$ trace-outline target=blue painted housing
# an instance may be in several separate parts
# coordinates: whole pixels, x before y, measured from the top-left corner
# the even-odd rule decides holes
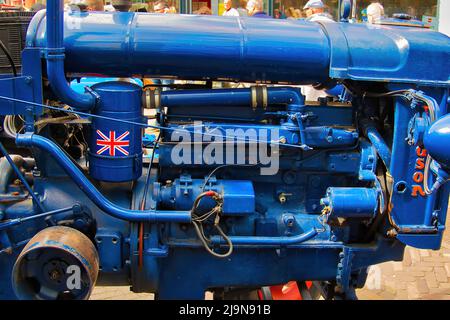
[[[212,190],[222,195],[224,200],[223,205],[223,214],[228,215],[247,215],[255,213],[255,196],[252,182],[247,180],[216,180],[215,177],[207,179],[192,179],[187,175],[183,175],[168,185],[161,186],[160,183],[155,183],[153,190],[153,197],[166,209],[187,210],[191,210],[195,199],[203,192]],[[199,205],[197,209],[206,212],[210,210],[214,207],[215,203],[212,199],[205,198]]]
[[[405,245],[438,250],[444,232],[450,189],[446,167],[449,151],[441,146],[448,140],[449,67],[450,38],[429,30],[402,27],[227,17],[84,12],[62,14],[62,0],[48,0],[49,11],[37,13],[29,28],[22,76],[0,78],[0,114],[19,123],[24,118],[25,126],[15,140],[0,138],[9,152],[17,149],[32,160],[12,157],[18,167],[13,170],[0,158],[0,298],[16,298],[11,286],[11,269],[20,251],[33,235],[51,225],[66,224],[84,231],[96,245],[101,267],[98,284],[131,285],[134,292],[155,292],[159,298],[203,298],[205,290],[251,289],[293,281],[326,281],[342,298],[364,284],[368,266],[390,260],[401,261]],[[67,78],[90,76],[128,78],[135,76],[280,83],[284,86],[256,86],[251,88],[154,91],[143,96],[140,86],[124,82],[102,82],[84,90],[69,87]],[[150,142],[159,156],[150,158],[150,165],[142,166],[143,106],[156,109],[156,125],[162,134]],[[348,98],[305,99],[299,88],[285,84],[313,84],[320,90],[343,84]],[[274,151],[277,168],[271,175],[261,174],[268,164],[254,160],[250,140],[266,151]],[[425,147],[436,161],[430,169],[429,184],[441,183],[432,194],[414,194],[414,188],[423,188]],[[215,148],[210,135],[226,138],[227,130],[243,132],[233,149]],[[172,152],[182,146],[190,147],[188,161],[176,162]],[[26,188],[15,182],[14,173],[25,171],[30,181]],[[125,152],[113,146],[105,149],[106,140],[125,141],[129,144],[120,146]],[[231,247],[226,237],[233,243],[232,254],[221,260],[210,253],[224,253]],[[221,156],[246,161],[211,161]],[[187,140],[181,145],[175,134],[184,133]],[[89,152],[87,161],[84,133],[88,133]],[[191,207],[203,195],[197,213]],[[73,111],[78,117],[59,117]]]
[[[116,182],[130,181],[139,178],[142,173],[142,128],[129,124],[94,118],[92,122],[92,126],[90,143],[89,162],[90,175],[95,179],[103,181]],[[137,122],[143,122],[142,113],[141,100],[142,90],[140,86],[126,82],[104,82],[93,85],[92,89],[100,96],[100,102],[93,111],[97,116],[110,117]],[[113,176],[110,172],[114,172]]]
[[[327,189],[326,197],[321,200],[322,203],[330,208],[330,212],[329,216],[335,218],[339,217],[344,218],[373,218],[377,212],[379,193],[376,189],[362,188],[332,188]]]
[[[307,83],[325,82],[328,78],[429,84],[444,86],[449,84],[448,70],[450,66],[450,40],[447,36],[427,29],[343,23],[315,23],[292,20],[266,20],[236,17],[227,17],[130,13],[85,12],[65,14],[64,46],[67,57],[65,65],[67,71],[74,73],[94,73],[112,76],[125,76],[138,75],[152,77],[167,76],[188,79],[226,79],[244,81]],[[45,14],[38,14],[33,20],[27,34],[27,46],[45,48]],[[435,70],[434,65],[441,65]]]

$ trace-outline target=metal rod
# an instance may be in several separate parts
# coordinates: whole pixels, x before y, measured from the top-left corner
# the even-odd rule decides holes
[[[34,134],[27,133],[18,135],[15,142],[19,146],[36,147],[47,152],[54,157],[55,160],[64,170],[87,196],[92,201],[102,210],[107,214],[119,219],[136,222],[140,221],[155,222],[180,222],[189,223],[191,220],[191,211],[174,211],[152,210],[147,210],[143,211],[126,209],[118,206],[106,198],[86,177],[58,146],[50,140],[41,136]]]
[[[13,160],[11,158],[3,144],[0,141],[0,150],[7,160],[20,180],[28,191],[31,197],[32,197],[36,204],[39,208],[41,212],[44,212],[45,210],[38,198],[33,191],[31,187],[26,180],[26,179],[15,164]]]
[[[229,238],[234,245],[257,245],[261,246],[268,245],[268,246],[277,245],[281,246],[288,245],[292,245],[301,243],[310,239],[317,235],[317,229],[313,229],[303,234],[290,237],[283,236],[281,237],[275,237],[253,236],[230,236]],[[225,240],[220,236],[212,236],[210,241],[214,244],[226,244]]]
[[[37,219],[41,217],[58,214],[61,213],[73,210],[73,207],[65,207],[67,208],[58,209],[41,213],[36,215],[26,217],[22,218],[18,218],[9,220],[2,223],[0,223],[0,231],[11,227],[22,223],[27,221]]]

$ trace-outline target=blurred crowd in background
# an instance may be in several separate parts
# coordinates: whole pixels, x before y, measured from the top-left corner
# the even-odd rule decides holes
[[[338,0],[205,0],[64,0],[66,8],[75,6],[84,10],[107,11],[132,11],[174,14],[179,13],[189,13],[201,15],[210,15],[214,14],[226,16],[251,16],[261,18],[321,20],[332,19],[336,20],[338,16]],[[352,18],[356,22],[366,22],[373,23],[384,17],[391,17],[399,13],[407,15],[409,19],[422,21],[434,19],[437,15],[438,0],[386,0],[382,1],[362,0],[354,0],[356,15]],[[0,10],[12,10],[35,11],[45,8],[45,0],[0,0]],[[183,3],[190,3],[186,5],[183,11]]]

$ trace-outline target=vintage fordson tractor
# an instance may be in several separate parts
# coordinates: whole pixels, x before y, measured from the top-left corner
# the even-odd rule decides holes
[[[450,40],[446,35],[423,28],[393,25],[372,25],[349,23],[343,14],[341,22],[314,22],[211,16],[169,15],[123,12],[63,12],[63,0],[48,0],[47,11],[38,12],[29,25],[20,73],[0,77],[1,154],[0,169],[0,299],[87,299],[95,284],[130,285],[133,292],[154,292],[157,298],[203,298],[205,291],[213,291],[216,298],[238,298],[260,288],[295,281],[314,281],[326,298],[354,299],[354,289],[364,285],[369,266],[390,260],[401,261],[405,246],[439,250],[444,230],[449,199],[450,147],[449,86]],[[130,83],[130,78],[196,80],[164,90]],[[325,91],[340,86],[343,93],[307,102],[299,86]],[[117,78],[75,91],[68,81],[94,75]],[[211,81],[254,84],[239,88],[214,88]],[[145,128],[155,131],[155,139],[143,139]]]

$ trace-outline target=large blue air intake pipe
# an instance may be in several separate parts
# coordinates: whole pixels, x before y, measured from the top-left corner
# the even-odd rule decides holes
[[[76,92],[71,89],[65,76],[64,65],[64,46],[63,41],[64,35],[63,20],[64,16],[63,9],[63,0],[48,0],[46,13],[48,23],[46,25],[47,43],[42,45],[46,50],[45,54],[47,61],[47,73],[50,84],[53,90],[63,102],[75,108],[83,110],[88,110],[94,107],[96,100],[95,96],[89,93],[81,94]]]
[[[165,15],[125,12],[65,12],[64,17],[64,44],[66,56],[65,67],[67,72],[85,74],[99,74],[111,76],[128,77],[135,75],[157,78],[167,76],[173,76],[186,79],[222,79],[255,82],[287,82],[309,84],[326,81],[329,75],[330,55],[330,47],[328,37],[319,24],[292,20],[286,20],[209,16],[181,15]],[[45,16],[37,14],[30,25],[27,36],[27,46],[46,48]],[[50,16],[52,24],[61,25],[60,15],[55,12],[56,4],[61,4],[61,0],[48,0],[48,20]],[[55,27],[50,26],[46,33],[52,38]],[[58,20],[54,20],[53,15],[57,16]]]
[[[190,211],[148,210],[141,211],[122,208],[114,204],[106,198],[103,195],[86,177],[59,147],[54,143],[48,139],[38,135],[28,133],[17,135],[16,142],[17,146],[35,147],[47,152],[52,155],[55,160],[65,171],[88,197],[95,204],[106,213],[119,219],[130,221],[166,222],[181,222],[188,223],[192,220]]]

